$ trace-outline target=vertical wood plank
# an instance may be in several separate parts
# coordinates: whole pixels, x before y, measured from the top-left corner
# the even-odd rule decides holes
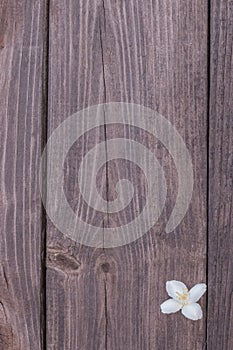
[[[0,348],[5,350],[22,349],[42,349],[42,321],[43,317],[41,252],[42,248],[41,203],[38,178],[39,178],[39,166],[42,144],[42,98],[44,19],[46,15],[46,1],[25,1],[3,0],[0,5],[0,103],[1,107],[0,114],[1,122],[0,137],[1,141],[0,166],[0,195],[1,199],[0,206],[0,254],[1,258],[0,275]]]
[[[208,299],[208,349],[216,348],[225,350],[233,348],[233,305],[232,301],[233,279],[232,259],[233,247],[233,233],[232,222],[233,212],[232,205],[233,199],[232,195],[233,191],[233,160],[232,156],[233,142],[233,68],[232,52],[233,38],[233,5],[232,1],[212,1],[211,6],[210,19],[211,23],[210,44],[211,51],[210,60],[210,104],[209,131],[210,135],[209,156],[209,208],[208,281],[209,288]]]
[[[190,208],[183,221],[175,231],[165,235],[164,228],[175,202],[176,195],[174,190],[177,174],[172,167],[165,152],[153,145],[155,141],[147,140],[149,149],[154,149],[166,172],[166,179],[169,187],[165,212],[156,226],[140,240],[132,244],[106,252],[107,258],[114,261],[113,272],[108,274],[106,285],[108,300],[108,348],[136,349],[201,349],[205,343],[205,319],[196,323],[189,321],[179,314],[165,316],[159,312],[159,303],[166,299],[165,282],[171,279],[183,280],[190,287],[194,284],[205,280],[206,227],[206,161],[207,61],[207,4],[203,1],[148,1],[143,4],[139,1],[129,2],[115,1],[104,1],[105,27],[103,38],[103,52],[105,68],[106,101],[129,101],[153,108],[172,122],[182,136],[192,156],[195,182],[193,196]],[[148,138],[142,134],[140,142]],[[111,137],[111,129],[106,136]],[[122,170],[119,163],[118,174]],[[136,170],[130,169],[133,174]]]
[[[157,224],[142,238],[126,246],[112,249],[96,249],[82,246],[62,235],[48,219],[48,233],[47,252],[47,349],[150,349],[201,349],[205,344],[205,319],[194,323],[186,319],[180,314],[170,315],[161,314],[159,304],[168,297],[165,290],[165,281],[172,279],[182,280],[189,287],[206,279],[206,226],[207,102],[207,4],[205,0],[145,1],[79,1],[69,0],[65,2],[52,0],[50,4],[50,58],[48,135],[52,134],[53,130],[71,114],[88,106],[105,102],[131,102],[157,110],[173,124],[184,139],[192,157],[195,183],[191,205],[183,221],[174,232],[165,235],[164,228],[176,200],[177,188],[177,173],[167,152],[159,143],[140,131],[139,140],[156,153],[165,170],[169,190],[165,211]],[[74,145],[68,155],[64,171],[64,184],[68,201],[76,212],[86,210],[77,200],[78,195],[77,174],[80,160],[92,144],[124,134],[124,129],[109,126],[97,130]],[[127,162],[108,162],[106,193],[108,199],[114,197],[116,183],[127,171],[139,188],[143,188],[143,180],[135,167]],[[128,217],[107,215],[103,220],[104,229],[110,223],[115,227]],[[138,197],[139,207],[143,200]],[[205,303],[202,299],[201,304],[205,310]]]
[[[79,245],[64,236],[55,228],[48,219],[47,232],[47,341],[47,349],[103,349],[105,345],[105,330],[106,326],[104,285],[105,275],[101,268],[103,251],[94,249]],[[104,101],[104,88],[100,31],[100,1],[64,1],[51,0],[50,4],[49,77],[48,138],[60,123],[77,111]],[[88,139],[82,139],[80,143],[72,148],[68,155],[67,167],[64,184],[69,203],[74,209],[85,211],[82,205],[75,209],[77,173],[79,162],[86,150],[105,138],[103,127],[92,134]],[[54,203],[59,209],[59,203]]]

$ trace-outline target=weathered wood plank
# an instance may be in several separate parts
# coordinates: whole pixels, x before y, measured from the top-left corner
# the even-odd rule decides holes
[[[46,14],[46,1],[19,1],[9,0],[1,1],[0,8],[0,103],[1,107],[0,114],[1,122],[0,137],[1,141],[0,170],[0,195],[1,199],[0,208],[0,254],[1,258],[0,275],[0,348],[5,350],[22,349],[42,349],[42,332],[41,325],[43,316],[41,259],[42,255],[41,232],[41,202],[39,188],[39,166],[42,144],[42,108],[43,46],[44,26],[43,19]]]
[[[47,246],[47,345],[47,349],[103,349],[105,345],[105,294],[104,285],[105,275],[101,268],[103,251],[79,245],[62,235],[48,219],[47,234],[48,241]],[[49,83],[48,137],[60,123],[75,112],[84,108],[104,101],[104,88],[100,34],[99,28],[100,24],[100,3],[96,1],[69,1],[65,2],[52,0],[50,4],[50,13],[49,64],[50,68]],[[69,203],[75,205],[77,173],[79,162],[83,155],[84,149],[96,144],[105,137],[103,127],[86,140],[80,142],[78,146],[72,148],[68,155],[66,182],[64,182]],[[82,205],[78,205],[77,210],[85,211]],[[59,207],[60,203],[53,203]]]
[[[211,4],[211,10],[210,14],[211,24],[210,43],[211,47],[210,64],[210,94],[209,131],[210,135],[209,154],[209,207],[208,280],[209,289],[208,298],[208,349],[220,349],[224,350],[233,348],[233,304],[232,300],[233,280],[232,258],[233,250],[233,231],[232,224],[233,212],[232,205],[233,199],[232,195],[233,191],[233,156],[232,154],[233,144],[233,62],[232,58],[233,32],[233,5],[232,1],[213,1]]]
[[[164,229],[176,200],[177,188],[177,172],[170,156],[161,144],[142,131],[132,130],[128,133],[155,152],[165,170],[168,189],[166,208],[157,224],[142,238],[126,246],[112,249],[98,249],[82,246],[63,236],[48,220],[47,301],[47,349],[151,349],[201,349],[205,343],[205,319],[195,323],[178,314],[166,316],[161,314],[159,304],[167,298],[165,290],[165,282],[170,279],[183,280],[189,287],[206,279],[206,147],[207,113],[207,4],[205,0],[191,1],[111,1],[78,1],[70,0],[66,2],[51,0],[50,5],[50,57],[48,133],[49,137],[56,127],[71,114],[88,106],[104,102],[130,102],[153,108],[171,121],[183,138],[192,156],[195,182],[192,201],[188,212],[179,227],[173,233],[165,234]],[[124,135],[128,132],[120,127],[106,126],[97,130],[74,145],[68,154],[65,166],[64,186],[69,203],[76,212],[86,212],[86,207],[79,199],[77,176],[81,158],[94,144],[104,140]],[[97,176],[97,183],[107,182],[101,194],[110,200],[114,199],[116,180],[128,175],[139,189],[138,206],[132,209],[134,216],[143,203],[144,179],[139,170],[128,161],[110,162]],[[129,219],[129,212],[122,215],[93,216],[97,226],[103,222],[104,230],[110,225],[118,226]],[[149,168],[145,158],[145,166]]]
[[[186,216],[178,228],[170,234],[164,234],[164,228],[175,202],[176,193],[173,188],[177,185],[173,179],[177,178],[177,174],[172,167],[165,152],[154,146],[154,141],[147,140],[149,149],[154,149],[166,172],[166,179],[169,187],[166,208],[158,224],[147,235],[133,244],[106,252],[108,259],[115,262],[114,272],[107,274],[108,318],[108,348],[136,349],[201,349],[205,342],[205,320],[193,324],[179,314],[165,316],[160,313],[159,304],[166,298],[165,281],[172,279],[183,280],[188,285],[205,280],[206,220],[206,153],[207,67],[207,7],[204,1],[193,2],[189,1],[139,2],[115,2],[105,1],[105,29],[103,40],[104,63],[106,73],[105,78],[107,101],[129,101],[153,108],[170,120],[182,136],[192,156],[195,182],[192,203]],[[142,134],[140,142],[149,138]],[[122,170],[119,163],[118,174]],[[115,276],[115,283],[111,282]],[[136,172],[131,168],[131,173]]]

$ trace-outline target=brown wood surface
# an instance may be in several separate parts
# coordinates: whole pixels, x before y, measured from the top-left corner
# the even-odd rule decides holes
[[[42,87],[44,44],[44,21],[46,17],[46,2],[3,0],[0,4],[0,116],[1,123],[0,136],[1,141],[0,172],[1,179],[0,184],[0,254],[1,258],[0,271],[0,349],[6,350],[31,349],[42,349],[43,320],[44,316],[41,261],[42,253],[42,225],[41,221],[42,209],[38,181],[39,174],[38,169],[41,155],[43,127],[42,120],[43,115],[42,100]]]
[[[210,59],[210,93],[209,126],[209,216],[208,263],[208,284],[209,288],[208,299],[208,326],[207,330],[208,338],[208,349],[220,349],[224,350],[233,349],[233,262],[232,258],[233,252],[233,229],[232,225],[233,211],[232,203],[233,183],[233,160],[232,156],[233,144],[233,73],[232,69],[233,65],[232,56],[233,34],[233,5],[232,1],[213,1],[211,6]]]
[[[207,123],[207,24],[208,10],[206,1],[143,2],[137,1],[78,1],[71,0],[65,3],[61,1],[50,1],[49,99],[48,136],[64,120],[73,113],[88,106],[104,102],[132,102],[155,109],[173,123],[184,139],[192,156],[195,181],[192,203],[186,216],[178,228],[171,234],[164,234],[165,225],[174,205],[177,191],[176,171],[168,154],[158,142],[141,131],[138,140],[154,151],[165,168],[169,191],[165,210],[159,222],[149,233],[130,245],[112,249],[95,249],[82,246],[65,237],[48,220],[47,235],[48,268],[47,273],[47,349],[202,349],[205,345],[205,319],[195,323],[187,320],[180,314],[166,316],[161,314],[159,304],[166,299],[165,282],[170,279],[182,280],[189,286],[206,280],[206,243],[207,141],[206,137]],[[69,203],[78,211],[86,210],[78,201],[77,178],[78,167],[85,150],[101,140],[124,135],[122,128],[109,126],[105,129],[100,128],[90,135],[85,145],[76,143],[68,155],[64,182]],[[113,198],[117,179],[123,176],[124,170],[143,187],[143,181],[132,164],[119,161],[108,163],[108,179],[101,179],[109,185],[104,189],[108,198]],[[117,225],[130,218],[126,216],[114,216],[109,214],[99,225]],[[131,130],[131,138],[135,137],[136,130]],[[204,298],[201,303],[205,310]]]
[[[46,285],[47,307],[47,349],[105,349],[106,318],[105,275],[101,268],[101,258],[104,252],[77,245],[74,241],[67,238],[62,234],[48,220],[47,235],[47,281]],[[100,40],[100,4],[96,2],[88,2],[84,1],[70,1],[66,3],[58,1],[50,1],[49,75],[48,137],[63,120],[75,112],[91,105],[104,101],[104,89],[101,45]],[[77,176],[76,167],[86,145],[82,144],[80,156],[75,150],[69,152],[69,160],[68,175],[70,170],[74,176],[69,176],[67,181],[65,181],[67,197],[72,204],[76,196],[72,191]],[[100,139],[104,137],[103,131],[93,135],[91,143],[95,144]]]
[[[233,8],[232,1],[178,0],[128,0],[62,0],[27,1],[1,0],[0,5],[0,100],[1,139],[0,174],[0,350],[38,349],[61,350],[109,350],[206,349],[233,350],[232,267],[232,183],[233,109],[232,62]],[[126,102],[133,103],[156,110],[172,123],[183,138],[192,157],[194,176],[194,189],[191,203],[185,218],[172,233],[166,234],[165,227],[174,206],[178,189],[178,175],[173,159],[163,144],[149,133],[137,128],[118,125],[103,125],[85,134],[71,147],[64,164],[64,190],[70,206],[76,213],[101,229],[103,234],[103,247],[92,248],[80,244],[62,234],[53,224],[42,209],[39,187],[39,166],[41,153],[46,141],[56,128],[73,113],[104,102]],[[95,184],[104,199],[111,201],[116,197],[116,183],[123,178],[130,179],[135,190],[132,206],[117,214],[94,212],[81,198],[78,181],[78,171],[84,155],[96,144],[117,137],[134,140],[141,143],[154,153],[164,170],[168,189],[165,207],[156,225],[140,239],[128,245],[109,249],[104,246],[107,228],[120,226],[130,221],[144,207],[146,194],[146,179],[142,171],[132,162],[120,160],[109,161],[110,154],[106,146],[106,163],[87,185],[91,192]],[[166,281],[172,279],[182,280],[189,287],[200,282],[208,281],[208,296],[200,300],[205,318],[196,322],[188,320],[179,313],[168,315],[161,314],[160,304],[168,298],[165,288]],[[150,167],[145,157],[144,166],[148,174]],[[60,203],[55,200],[54,207],[59,209]],[[66,140],[58,139],[61,144]]]

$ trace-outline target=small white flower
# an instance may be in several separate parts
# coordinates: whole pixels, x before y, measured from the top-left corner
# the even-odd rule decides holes
[[[201,307],[197,302],[202,296],[206,291],[207,287],[205,283],[197,284],[189,291],[184,283],[177,281],[173,280],[166,282],[166,290],[168,294],[172,299],[167,300],[160,305],[162,312],[166,314],[174,313],[180,310],[184,316],[192,320],[196,320],[201,319],[203,315]]]

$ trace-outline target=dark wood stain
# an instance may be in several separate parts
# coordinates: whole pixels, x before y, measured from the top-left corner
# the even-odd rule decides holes
[[[233,311],[232,302],[233,280],[232,255],[233,251],[232,212],[233,87],[232,62],[233,24],[233,1],[177,0],[128,0],[67,0],[22,1],[2,0],[0,6],[0,116],[1,120],[0,193],[0,350],[88,350],[101,349],[110,350],[205,349],[233,350]],[[172,123],[183,138],[192,157],[195,181],[192,201],[184,219],[174,232],[166,234],[164,229],[176,200],[178,184],[176,167],[168,151],[152,135],[135,127],[123,129],[120,124],[98,127],[82,136],[68,152],[64,166],[64,189],[68,202],[75,212],[103,229],[103,242],[107,227],[117,227],[130,221],[143,206],[146,198],[146,180],[141,170],[130,161],[110,160],[106,147],[106,163],[93,180],[103,198],[112,201],[116,196],[116,185],[120,178],[129,178],[135,187],[135,196],[132,206],[120,213],[93,213],[80,198],[77,174],[83,157],[95,144],[118,137],[124,137],[138,141],[154,152],[164,170],[168,189],[168,194],[163,212],[156,225],[145,236],[130,244],[112,249],[86,247],[63,235],[53,224],[42,209],[39,187],[39,168],[41,153],[48,137],[68,116],[89,106],[107,102],[120,102],[138,104],[156,110]],[[189,287],[199,282],[208,282],[208,296],[201,299],[204,318],[196,323],[188,320],[179,313],[168,315],[160,314],[160,304],[168,297],[165,288],[166,281],[172,279],[182,280]],[[59,209],[59,203],[55,201],[53,205]],[[150,168],[145,159],[145,169]]]

